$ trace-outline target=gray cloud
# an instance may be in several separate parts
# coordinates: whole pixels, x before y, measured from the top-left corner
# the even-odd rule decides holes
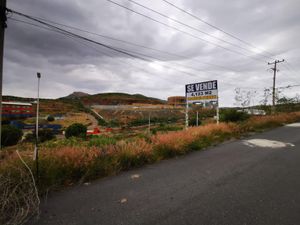
[[[92,44],[69,38],[53,32],[11,20],[8,21],[8,27],[6,31],[4,69],[4,94],[35,97],[36,81],[35,75],[37,71],[42,73],[42,88],[41,96],[46,97],[62,97],[73,91],[84,91],[90,93],[121,91],[132,93],[140,93],[164,99],[171,95],[184,95],[184,87],[186,83],[198,82],[213,79],[219,79],[221,105],[234,105],[234,87],[248,88],[261,92],[264,87],[272,86],[272,75],[266,62],[271,60],[264,57],[257,61],[224,50],[148,20],[116,6],[104,0],[92,0],[87,3],[79,0],[66,0],[62,1],[54,0],[9,0],[8,7],[24,13],[84,29],[96,33],[109,36],[184,56],[183,58],[169,55],[126,44],[78,31],[73,31],[79,34],[109,45],[153,56],[162,60],[155,62],[145,62]],[[298,22],[300,18],[298,11],[300,4],[298,0],[275,1],[245,0],[223,1],[216,0],[206,1],[180,0],[182,1],[171,1],[215,25],[269,52],[277,54],[276,58],[286,58],[289,65],[279,64],[278,86],[298,84],[297,74],[300,70],[299,61],[300,45],[298,41],[300,37],[300,26]],[[142,0],[136,0],[138,2],[218,37],[242,46],[241,43],[182,13],[159,0],[150,1]],[[226,44],[177,24],[134,5],[126,0],[115,0],[120,3],[187,32],[236,51],[258,58],[259,53],[251,53]],[[296,88],[287,90],[286,95],[293,96],[300,90]],[[14,19],[25,19],[13,14],[8,16]],[[221,67],[211,66],[204,63],[221,65]],[[184,65],[191,68],[186,68],[179,65]]]

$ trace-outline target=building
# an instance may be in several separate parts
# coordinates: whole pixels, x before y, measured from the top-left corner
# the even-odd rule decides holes
[[[185,106],[186,102],[186,97],[184,96],[172,96],[167,98],[169,99],[167,101],[169,106],[170,105],[175,106],[175,107],[178,106]]]
[[[17,102],[2,102],[2,118],[5,119],[23,118],[32,117],[35,115],[33,106],[31,103]]]

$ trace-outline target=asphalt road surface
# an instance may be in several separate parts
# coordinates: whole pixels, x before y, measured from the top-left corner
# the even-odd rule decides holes
[[[242,140],[229,142],[210,148],[205,151],[194,152],[182,157],[175,158],[134,170],[122,173],[117,176],[101,179],[88,185],[77,186],[61,192],[52,194],[47,200],[42,202],[40,219],[29,224],[74,225],[98,225],[102,224],[127,225],[183,225],[187,224],[196,225],[260,225],[295,225],[300,224],[300,127],[296,123],[294,127],[281,127],[265,133],[255,135]],[[267,140],[281,141],[278,143],[268,142]],[[251,139],[268,139],[266,140],[253,140]],[[266,145],[264,148],[256,145]]]

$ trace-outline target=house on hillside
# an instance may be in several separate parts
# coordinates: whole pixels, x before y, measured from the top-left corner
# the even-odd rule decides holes
[[[5,119],[23,118],[32,117],[35,115],[34,108],[32,104],[31,103],[17,102],[2,102],[2,118]]]

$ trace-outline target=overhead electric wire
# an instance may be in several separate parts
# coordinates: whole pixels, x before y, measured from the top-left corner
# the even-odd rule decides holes
[[[9,10],[12,12],[18,15],[34,21],[46,26],[41,28],[50,28],[51,31],[54,31],[70,37],[81,39],[88,42],[99,45],[113,51],[128,55],[134,58],[137,58],[144,61],[151,62],[155,62],[155,61],[147,59],[144,57],[138,56],[142,54],[138,53],[139,55],[132,54],[129,50],[121,49],[104,44],[87,38],[71,32],[52,25],[27,15],[17,12],[13,10]],[[164,67],[171,69],[187,74],[191,76],[198,76],[196,77],[200,76],[195,74],[190,73],[170,67],[171,66],[161,65]],[[20,21],[32,25],[36,26],[36,24],[34,24],[24,21]],[[149,58],[154,57],[145,55],[143,55]],[[183,64],[179,66],[183,67]],[[191,69],[195,70],[195,67]],[[14,18],[9,18],[12,19]],[[13,19],[16,20],[18,19]],[[160,60],[162,59],[157,59]]]
[[[60,28],[51,24],[45,22],[30,16],[13,10],[11,9],[7,9],[8,11],[24,17],[31,20],[35,21],[49,27],[54,29],[72,36],[78,38],[101,46],[115,51],[131,57],[136,58],[147,61],[148,60],[146,60],[142,58],[126,52],[124,52],[113,47],[102,43],[82,36],[71,32]]]
[[[93,32],[89,31],[83,29],[68,25],[60,23],[50,20],[38,17],[30,16],[33,18],[41,20],[46,22],[51,23],[65,27],[76,30],[86,33],[101,37],[107,39],[116,41],[124,43],[130,45],[146,49],[158,52],[174,57],[186,59],[190,57],[187,56],[184,56],[180,54],[174,53],[150,47],[149,47],[131,42],[124,40],[119,39],[109,36]],[[193,61],[206,65],[217,67],[230,71],[235,72],[240,72],[236,70],[235,69],[226,67],[224,66],[206,62],[200,61],[202,60],[192,59],[188,59],[192,61]]]
[[[297,76],[299,73],[298,71],[297,73],[297,70],[293,68],[293,67],[286,59],[284,65],[290,72],[295,73],[293,74]]]
[[[189,66],[178,63],[175,63],[173,62],[168,64],[179,66],[183,68],[185,68],[193,70],[199,72],[204,72],[209,73],[216,76],[219,76],[219,74],[214,73],[210,71],[205,70],[197,68],[196,68]],[[151,60],[164,61],[164,59],[160,59],[156,57],[147,55],[145,54],[134,51],[121,48],[119,48],[120,50],[127,51],[136,55],[139,55],[143,57],[150,58]],[[198,75],[191,74],[190,75],[196,76]],[[166,65],[161,65],[164,66]]]
[[[77,39],[72,36],[60,31],[49,28],[50,27],[41,26],[37,24],[31,23],[27,21],[17,19],[13,18],[9,18],[9,20],[11,20],[19,22],[36,27],[42,29],[48,30],[49,31],[53,31],[57,33],[61,34],[87,47],[91,48],[95,51],[112,58],[115,56],[113,54],[101,51],[98,49],[88,44],[83,42],[84,40]],[[194,74],[183,71],[164,65],[158,64],[163,67],[181,72],[193,77],[199,77],[199,75]],[[153,61],[153,59],[160,60],[151,56],[135,52],[131,53],[136,53],[142,55],[143,57],[152,58],[148,60],[150,61],[149,62],[157,63],[159,62]],[[131,63],[130,66],[133,67],[137,68],[138,70],[142,71],[151,75],[153,74],[143,68],[141,68]],[[201,69],[196,69],[192,67],[188,67],[184,65],[180,64],[177,64],[180,66],[189,68],[193,70],[199,70],[201,71]],[[166,78],[160,77],[162,79],[170,81],[174,81],[174,79],[170,79],[172,80]],[[222,82],[220,83],[232,86],[232,83]],[[128,61],[125,62],[125,61],[119,58],[118,60],[121,60],[124,64],[128,65]],[[240,88],[246,89],[250,89],[245,87],[240,86]],[[207,72],[211,73],[212,72],[206,71],[202,71],[203,72]],[[111,51],[113,51],[110,49],[105,49]],[[259,89],[257,88],[250,88],[253,89]],[[296,86],[300,86],[300,85],[293,85]],[[286,86],[289,87],[294,87],[292,86]],[[214,75],[218,75],[213,73],[212,73]],[[125,49],[120,49],[123,50]]]
[[[270,55],[270,59],[271,57],[274,61],[276,59],[272,58],[275,54],[269,52],[265,50],[261,49],[246,41],[226,31],[225,30],[210,23],[191,13],[184,9],[183,9],[176,5],[166,0],[161,0],[164,2],[170,5],[180,11],[186,14],[203,23],[215,29],[220,31],[225,34],[249,46],[261,51],[265,52]]]
[[[263,60],[260,60],[252,56],[248,55],[245,54],[238,51],[233,50],[217,44],[190,33],[173,26],[167,24],[151,17],[144,14],[136,11],[130,8],[120,4],[111,0],[105,0],[113,4],[125,9],[143,17],[148,19],[165,26],[175,30],[179,32],[194,38],[210,44],[223,49],[230,52],[247,57],[253,60],[255,60],[260,62]],[[265,60],[264,63],[267,63]]]
[[[249,52],[253,53],[253,52],[263,56],[270,59],[274,59],[273,58],[267,55],[260,53],[258,53],[254,51],[247,48],[245,48],[239,45],[215,36],[199,29],[197,28],[182,22],[176,19],[170,17],[149,7],[148,7],[133,0],[127,0],[130,2],[141,7],[157,14],[168,19],[169,20],[173,21],[179,24],[201,33],[213,38],[219,41],[221,41],[232,46],[236,47]]]
[[[83,36],[75,34],[71,32],[66,31],[62,29],[56,30],[58,29],[52,30],[54,29],[49,29],[52,31],[59,32],[57,33],[63,34],[69,37],[73,37],[81,39],[89,42],[98,45],[98,42],[95,41],[90,39],[84,38],[78,38]],[[131,53],[127,50],[113,47],[108,48],[108,49],[119,52],[120,53],[126,53],[126,55],[134,56],[134,58],[142,59],[144,61],[151,62],[155,63],[155,61],[138,56]],[[177,71],[178,72],[183,73],[188,75],[193,76],[199,77],[200,76],[189,72],[183,71],[173,67],[165,65],[160,65],[160,66]],[[14,20],[21,22],[27,23],[27,24],[36,26],[37,25],[28,22],[15,19]],[[103,44],[99,45],[103,47],[105,47],[109,45]],[[149,58],[153,58],[153,57],[145,55],[143,56],[145,56]],[[47,26],[47,23],[42,23],[42,24]],[[30,17],[26,17],[26,18],[30,19]],[[12,12],[13,12],[15,13],[16,12],[12,10]],[[143,54],[137,53],[140,55],[142,55]],[[35,20],[33,20],[37,22],[39,21]],[[53,28],[51,25],[50,28]],[[41,27],[44,28],[46,27]]]
[[[297,85],[289,85],[285,86],[277,87],[277,89],[284,89],[296,87],[300,87],[300,84],[295,84]]]
[[[123,53],[125,52],[130,54],[130,56],[138,56],[140,60],[141,59],[150,61],[147,59],[144,58],[146,57],[151,58],[155,60],[162,61],[164,60],[160,59],[159,59],[155,57],[151,56],[150,56],[136,52],[121,48],[116,47],[112,47],[115,48],[112,50],[116,50],[119,52]],[[177,63],[172,63],[178,65],[181,67],[185,67],[189,69],[191,69],[197,71],[206,72],[214,75],[218,75],[214,73],[206,70],[193,68],[192,67]],[[188,74],[188,75],[197,76],[194,74],[192,74],[185,71],[181,71],[177,69],[176,69],[177,71]],[[28,22],[22,21],[19,20],[20,22],[28,23],[29,24],[32,25],[36,26],[36,24],[33,24]],[[164,65],[163,66],[163,67],[170,68],[172,68],[168,66]],[[34,22],[35,21],[38,22],[39,20],[35,18]],[[72,35],[74,34],[67,31],[69,35],[72,34]],[[46,25],[48,23],[43,23],[43,25]],[[60,29],[60,33],[64,30]],[[91,41],[95,44],[98,44],[94,42],[96,41]],[[50,27],[52,28],[51,31],[52,29],[57,27],[53,26],[55,27]],[[18,21],[17,19],[13,19],[16,20]],[[26,18],[28,18],[27,16]],[[48,25],[47,27],[49,27]],[[58,29],[54,29],[56,30]],[[77,37],[78,39],[78,36]],[[140,57],[141,56],[143,57]]]
[[[94,47],[87,43],[84,43],[83,40],[76,39],[73,37],[57,31],[50,28],[41,26],[37,24],[32,23],[25,21],[13,18],[9,18],[9,20],[11,20],[23,23],[29,25],[34,26],[38,28],[44,29],[50,31],[54,31],[60,34],[63,34],[64,36],[73,40],[80,44],[90,48],[99,53],[108,57],[113,58],[116,56],[112,54],[107,52],[104,52]],[[150,73],[150,72],[145,69],[138,66],[134,64],[130,63],[130,66],[133,67],[137,68],[139,70],[149,74],[149,75],[153,75],[153,72]],[[123,61],[120,63],[122,63],[127,66],[128,66],[128,62],[121,58],[118,58],[119,61]],[[171,81],[171,82],[175,80],[173,79],[168,79],[164,77],[160,76],[159,77],[159,78],[164,80]],[[112,51],[113,50],[107,49],[104,50]]]

